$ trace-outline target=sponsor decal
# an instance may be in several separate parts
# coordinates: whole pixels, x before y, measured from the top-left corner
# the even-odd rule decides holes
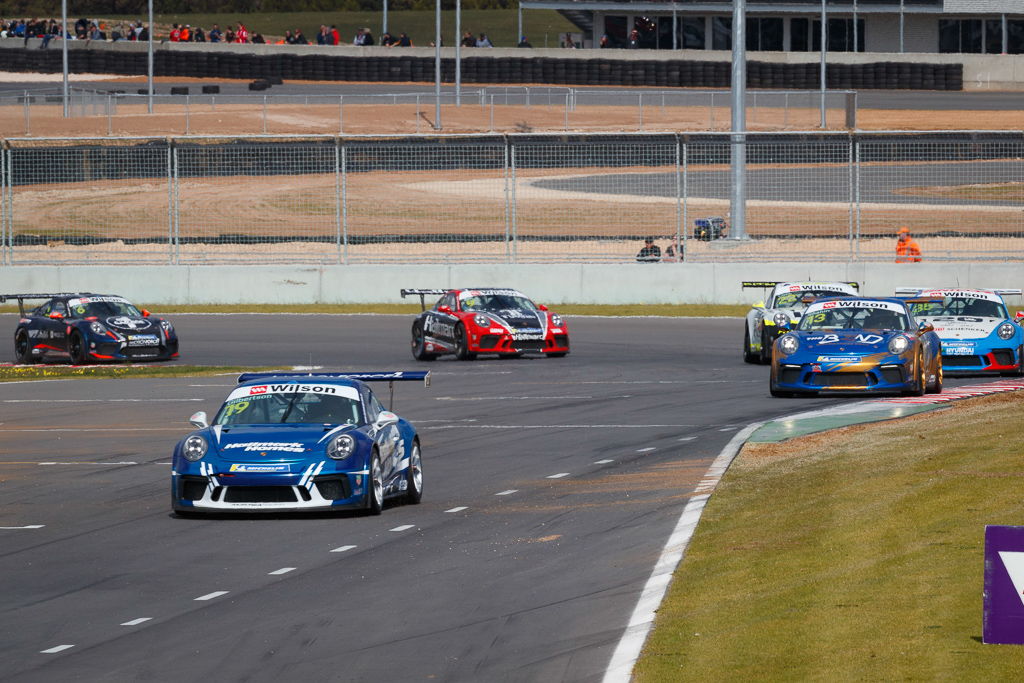
[[[859,334],[855,337],[854,341],[860,343],[871,345],[878,344],[882,342],[884,338],[882,336],[873,334]]]
[[[265,451],[275,451],[301,453],[305,451],[305,447],[302,443],[292,442],[244,442],[229,444],[222,447],[223,450],[236,449],[242,449],[246,452]]]
[[[900,305],[892,302],[876,301],[867,301],[858,300],[854,301],[836,301],[824,302],[817,306],[813,306],[809,307],[807,314],[823,309],[848,308],[882,309],[902,313],[905,309]]]
[[[121,297],[113,296],[96,296],[92,297],[85,297],[68,300],[68,306],[71,308],[81,305],[86,305],[92,303],[99,303],[104,302],[130,304],[127,300]]]
[[[290,465],[286,464],[269,464],[265,465],[255,464],[232,464],[229,469],[229,472],[250,473],[286,473],[290,472]]]
[[[126,316],[111,316],[106,319],[106,324],[110,327],[118,329],[130,330],[134,331],[148,329],[151,325],[151,321],[140,318],[133,318]]]
[[[513,339],[517,341],[528,341],[543,340],[544,338],[543,334],[520,334],[516,333],[518,334],[513,334]]]
[[[249,392],[250,395],[258,395],[265,394],[268,389],[264,384],[260,386],[256,386],[250,387]]]
[[[919,296],[924,297],[968,298],[983,299],[991,301],[1000,302],[1001,298],[994,293],[981,290],[954,289],[952,290],[926,290],[921,292]]]
[[[434,316],[430,316],[425,319],[424,327],[425,333],[449,338],[454,337],[454,325],[450,323],[439,321]]]
[[[942,346],[942,353],[946,355],[973,355],[974,348],[970,347],[952,347]]]
[[[861,360],[860,357],[852,356],[819,356],[817,359],[818,362],[829,363],[852,362],[857,362]]]
[[[66,336],[64,332],[59,331],[43,330],[30,329],[27,331],[29,338],[44,339],[62,339]]]
[[[508,289],[477,289],[475,290],[465,290],[459,293],[459,299],[462,300],[476,296],[483,295],[500,295],[519,296],[525,298],[521,293],[516,290]]]
[[[988,525],[985,530],[983,605],[983,642],[987,644],[1024,644],[1024,527]]]
[[[506,331],[505,330],[500,328],[490,328],[488,331],[489,334],[502,334]]]
[[[154,335],[128,335],[127,338],[129,346],[159,346],[159,338]]]

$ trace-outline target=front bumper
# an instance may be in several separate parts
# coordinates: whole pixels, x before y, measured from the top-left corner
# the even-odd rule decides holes
[[[549,334],[546,338],[528,339],[517,339],[513,334],[472,334],[469,343],[470,350],[475,353],[489,353],[508,354],[533,353],[569,353],[569,341],[568,334]]]
[[[1017,352],[1011,348],[948,347],[944,345],[942,358],[944,373],[951,374],[1003,373],[1019,371],[1021,359],[1017,357]],[[966,349],[970,353],[949,353],[955,348]]]
[[[914,388],[914,378],[913,369],[905,361],[865,367],[861,366],[851,369],[834,370],[815,368],[816,364],[812,363],[792,364],[783,362],[773,369],[773,381],[776,388],[782,391],[805,393],[890,393],[907,391]]]
[[[162,341],[156,345],[137,346],[131,345],[127,342],[117,342],[106,339],[102,341],[89,341],[88,346],[89,359],[97,362],[110,361],[139,361],[168,360],[178,357],[178,343],[177,339]]]
[[[354,508],[365,506],[367,474],[366,470],[321,473],[324,463],[320,463],[319,467],[312,466],[301,473],[275,474],[250,474],[240,475],[213,471],[212,465],[204,464],[196,471],[185,472],[173,471],[171,484],[174,510],[221,512],[299,511]]]

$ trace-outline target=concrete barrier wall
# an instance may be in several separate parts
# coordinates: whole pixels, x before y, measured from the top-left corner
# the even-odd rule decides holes
[[[898,286],[1024,287],[1024,267],[1016,263],[957,263],[882,264],[852,263],[715,263],[596,265],[572,264],[523,265],[473,265],[189,266],[49,266],[13,266],[0,268],[0,293],[80,291],[121,294],[137,302],[154,305],[230,303],[259,303],[280,304],[401,302],[400,288],[428,288],[505,286],[520,289],[539,302],[604,304],[745,303],[760,298],[760,292],[741,290],[742,280],[836,280],[861,282],[864,294],[890,296]]]

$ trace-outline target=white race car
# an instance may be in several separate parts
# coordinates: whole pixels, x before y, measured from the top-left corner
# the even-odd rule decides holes
[[[741,283],[744,289],[757,288],[772,291],[762,300],[757,302],[746,315],[744,327],[743,357],[745,362],[768,364],[771,360],[772,343],[785,331],[780,326],[795,327],[803,311],[809,303],[821,298],[857,296],[859,292],[859,284],[854,282],[745,282]]]
[[[942,344],[942,365],[947,373],[994,373],[1019,376],[1024,375],[1024,331],[1021,326],[1024,315],[1020,310],[1012,319],[1003,300],[1003,296],[1021,296],[1022,289],[920,288],[915,286],[896,289],[896,296],[913,298],[915,302],[911,304],[916,319],[932,325]]]

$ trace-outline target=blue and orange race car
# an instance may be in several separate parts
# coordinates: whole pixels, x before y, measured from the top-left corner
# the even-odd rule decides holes
[[[940,340],[930,325],[916,320],[910,307],[913,300],[857,298],[822,299],[809,305],[797,325],[774,342],[769,391],[774,396],[790,396],[799,394],[846,393],[881,393],[886,392],[922,395],[928,391],[938,393],[942,391],[943,376]]]
[[[92,362],[153,360],[169,360],[177,357],[179,344],[176,331],[169,321],[153,316],[144,309],[139,309],[122,296],[87,293],[61,293],[43,294],[28,293],[24,294],[0,294],[0,303],[13,299],[18,301],[21,316],[14,335],[15,356],[18,363],[30,363],[60,360],[80,365]],[[25,302],[31,300],[45,300],[39,306],[26,311]]]

